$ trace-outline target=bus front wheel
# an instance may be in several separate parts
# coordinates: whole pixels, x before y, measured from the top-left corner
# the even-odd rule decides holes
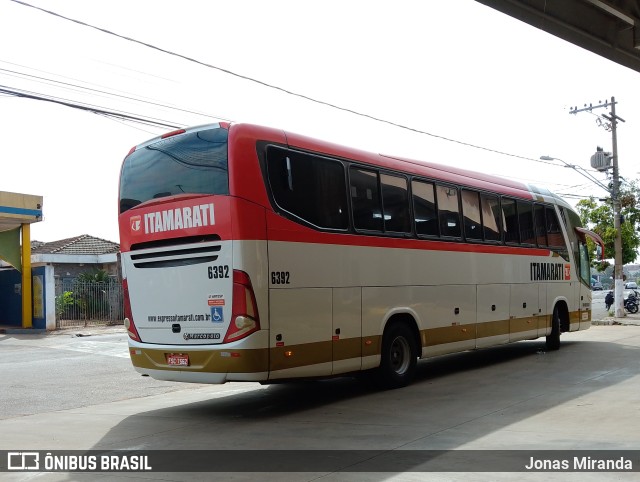
[[[398,388],[408,385],[411,381],[415,372],[418,357],[415,338],[409,327],[405,324],[393,324],[384,335],[382,345],[381,362],[379,370],[379,380],[384,388]]]
[[[548,351],[552,351],[559,350],[560,346],[560,327],[561,323],[559,310],[556,306],[553,311],[552,320],[552,329],[550,334],[546,338],[546,347]]]

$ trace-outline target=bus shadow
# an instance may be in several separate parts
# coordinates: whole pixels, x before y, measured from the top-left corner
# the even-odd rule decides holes
[[[414,384],[395,390],[380,390],[369,384],[348,377],[325,380],[278,384],[206,400],[172,406],[127,416],[91,448],[103,450],[230,450],[375,450],[386,451],[399,449],[430,450],[465,448],[512,425],[522,424],[536,428],[538,423],[555,423],[553,410],[568,404],[572,410],[582,410],[588,416],[588,408],[597,404],[600,391],[610,389],[640,374],[640,353],[638,347],[603,341],[564,341],[559,352],[545,352],[543,341],[537,340],[444,356],[420,362]],[[567,433],[547,434],[539,426],[542,436],[501,448],[549,449],[562,440],[567,441]],[[588,447],[588,440],[575,440],[575,448]],[[609,440],[601,440],[602,446],[615,443]],[[580,423],[590,424],[588,417]]]
[[[315,380],[297,380],[269,385],[266,389],[260,390],[255,393],[226,397],[222,399],[201,402],[189,406],[189,411],[196,416],[231,417],[238,419],[266,420],[285,415],[289,415],[361,397],[377,397],[385,398],[394,394],[418,389],[422,383],[430,383],[442,377],[478,370],[530,356],[544,353],[544,343],[536,342],[522,342],[520,343],[476,351],[453,354],[419,361],[413,384],[400,390],[383,390],[367,374]],[[372,372],[371,377],[376,377]]]

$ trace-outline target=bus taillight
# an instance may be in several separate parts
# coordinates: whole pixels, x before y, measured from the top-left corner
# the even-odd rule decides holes
[[[234,270],[233,275],[233,304],[231,321],[223,342],[232,342],[243,338],[260,329],[259,318],[256,301],[251,281],[248,274],[242,271]]]
[[[123,294],[123,299],[124,321],[125,327],[130,338],[136,341],[141,341],[133,320],[128,288],[128,282],[126,278],[122,280]]]

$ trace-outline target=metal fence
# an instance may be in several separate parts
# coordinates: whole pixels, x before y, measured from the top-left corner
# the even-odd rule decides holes
[[[56,327],[83,326],[108,323],[113,324],[120,323],[124,320],[123,307],[123,295],[121,282],[115,279],[105,282],[70,280],[64,280],[56,279],[55,291]]]

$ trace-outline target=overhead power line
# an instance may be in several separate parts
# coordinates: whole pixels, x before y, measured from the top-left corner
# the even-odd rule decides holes
[[[510,153],[454,139],[398,123],[321,100],[248,76],[202,61],[186,55],[171,51],[149,43],[116,33],[110,30],[87,23],[28,3],[20,0],[10,0],[13,2],[77,24],[125,40],[141,45],[146,47],[205,67],[210,68],[247,81],[296,97],[321,105],[345,112],[412,132],[432,137],[465,146],[490,152],[506,156],[560,167],[560,164],[520,155]]]
[[[104,108],[53,97],[16,89],[6,86],[0,85],[0,94],[4,94],[24,98],[48,102],[101,115],[107,116],[140,123],[147,125],[151,125],[173,129],[184,126],[174,123],[167,123],[170,121],[161,121],[157,119],[148,117],[147,118],[134,115],[128,113],[109,110]]]
[[[158,119],[141,117],[128,113],[114,111],[84,103],[78,103],[63,99],[57,98],[43,94],[35,93],[0,85],[0,96],[25,98],[53,103],[76,109],[85,111],[99,115],[113,120],[139,123],[145,125],[174,128],[184,127],[184,124],[180,125],[176,123],[170,124],[166,121],[160,122]],[[591,196],[572,193],[557,193],[566,198],[583,199],[587,199]],[[583,187],[583,185],[577,185],[569,186],[565,184],[553,183],[559,187],[572,188]],[[528,181],[532,180],[521,178]],[[152,134],[152,132],[144,131]]]
[[[84,86],[77,84],[62,81],[8,69],[0,68],[0,74],[5,73],[9,76],[27,78],[27,79],[46,84],[54,84],[60,86],[65,89],[87,92],[93,95],[116,97],[122,99],[151,105],[157,107],[174,110],[190,114],[193,114],[205,117],[214,117],[219,120],[230,121],[230,119],[190,110],[149,100],[142,99],[127,95],[120,94]],[[73,79],[81,82],[79,79]],[[0,62],[5,62],[1,60]]]

